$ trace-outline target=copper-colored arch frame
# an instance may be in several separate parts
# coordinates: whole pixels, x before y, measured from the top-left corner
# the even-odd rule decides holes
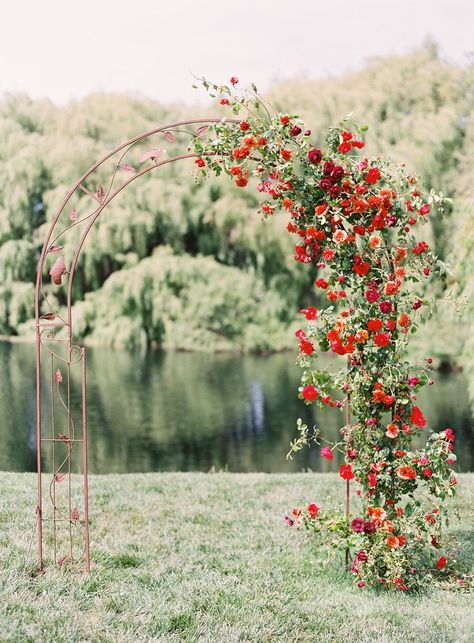
[[[35,296],[36,348],[36,390],[37,500],[38,570],[43,572],[45,560],[45,522],[49,523],[51,530],[48,540],[52,549],[51,561],[60,564],[81,562],[85,571],[90,571],[87,439],[86,362],[85,348],[73,344],[72,294],[74,277],[80,254],[86,239],[95,222],[106,207],[124,188],[141,176],[152,170],[176,161],[198,156],[188,147],[193,138],[204,135],[210,125],[222,121],[216,118],[187,120],[156,127],[120,144],[94,163],[73,185],[59,207],[49,227],[43,245],[37,271]],[[45,270],[51,270],[53,262],[47,264],[49,256],[61,262],[63,251],[67,254],[67,246],[59,245],[67,231],[79,227],[80,232],[68,270],[64,263],[56,271],[56,281],[67,275],[67,286],[62,308],[67,312],[61,314],[55,309],[59,307],[54,291],[47,292],[51,287],[44,284]],[[155,135],[161,135],[170,143],[187,141],[187,152],[158,160],[160,151],[149,153],[144,166],[138,170],[123,161],[134,147]],[[46,515],[43,499],[42,446],[46,441],[51,445],[52,472],[49,485],[50,517]],[[80,485],[83,498],[80,511],[75,501],[72,488],[76,481],[71,469],[72,455],[76,444],[82,444],[82,481]],[[73,380],[70,375],[76,364],[80,364],[80,395],[76,396],[81,408],[82,429],[79,434],[75,423],[72,399]],[[44,437],[42,382],[48,381],[51,437]],[[85,186],[97,173],[101,173],[109,160],[113,166],[105,189],[99,184],[95,190]],[[83,192],[80,204],[94,202],[94,207],[83,216],[77,214],[75,201],[79,192]],[[126,180],[118,181],[122,170],[133,173]],[[68,224],[58,229],[58,224],[66,215]],[[58,403],[62,416],[57,416],[55,408]],[[65,428],[63,432],[57,433],[62,423]],[[61,508],[59,497],[64,489]],[[47,377],[42,370],[46,362]],[[48,359],[41,359],[45,351]],[[240,122],[228,118],[228,122]]]

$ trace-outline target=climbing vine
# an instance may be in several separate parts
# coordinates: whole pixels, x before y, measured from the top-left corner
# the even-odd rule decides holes
[[[324,407],[346,407],[346,423],[341,429],[341,441],[321,448],[321,456],[331,461],[335,450],[342,450],[346,459],[338,474],[348,483],[353,479],[360,502],[360,514],[355,516],[312,503],[303,509],[294,509],[286,520],[291,526],[304,526],[334,550],[348,551],[351,570],[359,586],[381,586],[404,591],[422,586],[437,576],[448,575],[454,561],[442,540],[442,527],[449,521],[445,499],[455,494],[456,477],[451,469],[455,436],[450,427],[439,433],[431,432],[423,449],[413,450],[413,438],[429,428],[416,399],[420,388],[431,383],[428,358],[423,364],[412,364],[404,357],[408,341],[430,314],[430,303],[424,296],[424,284],[444,269],[417,232],[430,215],[438,216],[443,206],[444,196],[422,190],[416,175],[387,159],[364,157],[364,128],[346,120],[328,132],[324,145],[315,146],[313,134],[296,115],[276,113],[258,93],[255,86],[239,92],[237,78],[231,77],[229,85],[218,86],[202,79],[202,85],[240,120],[234,123],[225,119],[211,126],[206,138],[196,137],[194,145],[197,178],[226,173],[240,189],[255,181],[260,198],[259,210],[265,219],[282,210],[288,214],[287,230],[295,239],[294,259],[315,270],[315,288],[321,291],[328,304],[319,310],[312,305],[300,311],[308,323],[296,333],[302,377],[299,395],[305,403]],[[312,441],[320,442],[319,431],[298,422],[299,436],[291,445],[291,454]],[[344,356],[337,372],[322,369],[317,365],[320,352]]]

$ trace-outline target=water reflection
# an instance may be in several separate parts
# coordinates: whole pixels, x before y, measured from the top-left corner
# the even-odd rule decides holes
[[[175,353],[134,353],[95,348],[88,351],[88,410],[90,437],[90,466],[92,472],[146,472],[151,471],[228,469],[232,471],[296,471],[308,468],[327,471],[335,469],[338,462],[330,463],[319,458],[318,449],[304,450],[288,463],[285,459],[289,441],[294,438],[297,417],[323,428],[327,439],[336,439],[345,419],[337,409],[326,413],[305,406],[296,396],[299,372],[292,353],[263,356],[218,355]],[[26,471],[35,469],[35,430],[34,349],[32,345],[0,343],[1,386],[0,391],[0,470]],[[420,393],[419,402],[433,428],[441,429],[451,425],[458,435],[457,450],[462,470],[473,470],[473,421],[468,409],[466,382],[461,374],[440,375],[435,386]],[[80,393],[79,373],[75,373],[72,389],[73,403],[78,402]],[[45,454],[45,468],[50,467],[49,455]]]

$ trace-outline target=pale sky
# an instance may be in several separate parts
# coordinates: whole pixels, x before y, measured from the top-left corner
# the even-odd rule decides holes
[[[231,75],[238,75],[243,85],[253,81],[262,91],[276,81],[298,76],[316,78],[338,75],[347,70],[361,67],[368,58],[404,52],[419,47],[428,35],[438,42],[446,59],[463,64],[474,50],[474,0],[127,0],[0,0],[0,94],[6,91],[25,92],[35,98],[46,97],[60,104],[94,91],[127,92],[168,102],[176,101],[195,102],[204,96],[191,89],[193,73],[226,83]]]

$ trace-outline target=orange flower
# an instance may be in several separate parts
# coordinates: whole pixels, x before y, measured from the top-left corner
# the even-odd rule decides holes
[[[388,281],[385,286],[384,291],[385,295],[392,295],[396,294],[400,286],[400,282],[401,281],[398,280],[394,281]]]
[[[403,312],[399,315],[398,323],[404,330],[406,333],[411,323],[411,321],[407,313]]]
[[[407,465],[403,465],[396,469],[396,473],[399,478],[403,480],[414,480],[416,477],[416,472],[411,466]]]
[[[364,343],[368,338],[368,333],[365,329],[361,329],[356,332],[355,339],[356,343]]]
[[[372,234],[369,238],[369,244],[372,249],[375,249],[380,247],[382,242],[382,240],[380,236],[376,234]]]
[[[396,264],[401,264],[406,258],[408,254],[407,250],[406,248],[398,247],[396,250],[394,260]]]
[[[368,511],[369,515],[371,515],[374,521],[378,524],[382,523],[386,518],[386,513],[383,508],[377,507],[369,507]]]
[[[282,149],[281,151],[280,149],[280,154],[285,162],[291,160],[292,156],[292,152],[291,151],[286,149]]]
[[[386,542],[388,546],[392,549],[394,549],[402,546],[406,544],[406,539],[402,536],[398,536],[398,537],[391,535],[387,537]]]
[[[292,200],[289,198],[284,198],[282,201],[282,205],[285,209],[290,210],[293,204]]]
[[[397,278],[401,278],[405,277],[406,273],[406,271],[404,267],[397,267],[395,270],[395,274]]]
[[[400,430],[396,424],[391,423],[387,425],[387,429],[385,435],[390,438],[396,438],[399,434]]]

